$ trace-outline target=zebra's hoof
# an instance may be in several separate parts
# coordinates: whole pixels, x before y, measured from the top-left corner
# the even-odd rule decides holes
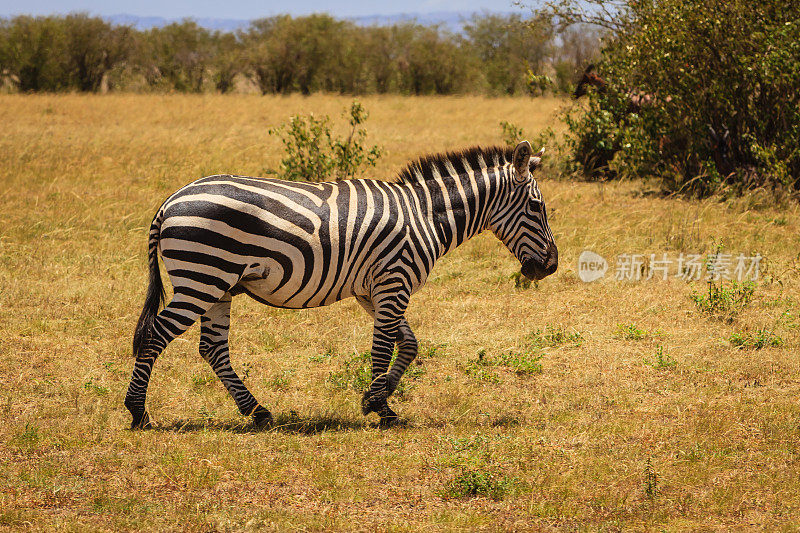
[[[366,391],[362,399],[362,413],[365,415],[374,412],[378,414],[380,418],[379,428],[383,429],[391,427],[395,425],[399,422],[399,416],[389,407],[386,397],[381,397],[376,398],[370,395],[370,391]]]
[[[384,406],[388,407],[387,401],[386,397],[376,397],[372,395],[370,390],[368,390],[363,394],[361,405],[362,414],[365,416],[372,412],[380,413]]]
[[[259,405],[253,412],[252,416],[253,416],[255,426],[258,428],[265,428],[271,426],[273,423],[273,418],[270,412],[265,408]]]
[[[152,429],[152,425],[147,411],[144,411],[142,415],[138,419],[135,415],[131,424],[131,430],[145,430]]]
[[[389,428],[398,424],[400,420],[398,416],[387,404],[383,408],[379,413],[380,418],[379,427],[381,429],[385,429]]]

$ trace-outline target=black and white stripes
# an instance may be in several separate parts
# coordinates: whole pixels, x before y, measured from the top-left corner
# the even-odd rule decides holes
[[[482,148],[425,157],[407,166],[396,182],[369,180],[309,183],[236,176],[211,176],[195,181],[173,194],[157,212],[150,229],[149,250],[150,287],[134,338],[135,365],[125,402],[133,417],[133,428],[150,426],[145,406],[146,389],[154,361],[169,343],[201,318],[200,350],[245,415],[254,415],[257,424],[270,423],[272,415],[255,400],[232,368],[227,348],[231,297],[243,293],[267,305],[289,308],[319,307],[353,296],[374,319],[372,354],[373,381],[362,402],[363,413],[378,412],[384,425],[397,419],[386,401],[417,352],[417,341],[404,316],[411,295],[423,285],[438,258],[484,229],[491,229],[522,263],[522,273],[537,280],[556,271],[557,251],[547,221],[544,202],[529,170],[537,166],[542,152],[533,157],[529,143],[523,142],[514,149]],[[157,258],[159,250],[174,289],[174,298],[158,313],[163,293]],[[388,368],[396,343],[399,355]]]

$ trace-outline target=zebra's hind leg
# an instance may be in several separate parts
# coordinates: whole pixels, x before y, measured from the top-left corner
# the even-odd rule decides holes
[[[418,343],[416,337],[404,317],[398,326],[396,340],[398,351],[396,358],[389,371],[387,377],[387,392],[389,397],[395,391],[403,375],[412,361],[417,357],[418,351]]]
[[[145,408],[147,390],[153,366],[158,357],[171,341],[183,333],[200,318],[214,303],[187,296],[176,289],[176,293],[172,300],[155,318],[148,334],[145,346],[137,356],[124,403],[132,416],[131,429],[148,429],[152,427],[149,415]]]
[[[239,410],[244,416],[252,416],[257,427],[271,425],[273,421],[271,413],[260,405],[241,380],[231,366],[228,340],[230,321],[231,295],[228,293],[201,317],[201,336],[199,346],[200,354],[210,365],[236,403]]]

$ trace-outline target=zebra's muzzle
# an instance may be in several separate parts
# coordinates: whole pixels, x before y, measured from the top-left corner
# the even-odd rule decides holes
[[[522,265],[521,274],[529,279],[538,281],[552,274],[557,270],[558,264],[558,252],[555,244],[551,242],[546,249],[546,257],[544,261],[539,261],[535,259],[526,260]]]

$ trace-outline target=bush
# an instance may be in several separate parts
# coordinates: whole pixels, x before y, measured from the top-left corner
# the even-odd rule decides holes
[[[447,483],[443,491],[443,496],[450,498],[464,498],[481,496],[490,498],[494,500],[501,500],[508,494],[512,487],[514,480],[506,476],[501,476],[491,472],[481,469],[472,469],[464,468],[461,472]]]
[[[747,348],[760,349],[767,347],[779,347],[783,345],[783,339],[771,330],[765,328],[761,328],[752,333],[748,332],[742,333],[736,332],[731,335],[730,342],[733,346],[743,349]]]
[[[344,362],[342,370],[330,374],[328,380],[336,387],[345,390],[350,389],[361,392],[367,389],[372,381],[371,374],[371,353],[369,351],[360,353],[354,353]]]
[[[747,306],[755,291],[755,285],[751,282],[733,282],[727,287],[720,282],[719,284],[709,281],[706,294],[693,292],[690,296],[700,311],[714,318],[727,322],[731,322],[734,316]]]
[[[605,92],[591,92],[589,105],[567,118],[572,168],[592,178],[651,176],[658,177],[664,190],[702,196],[727,188],[738,190],[764,186],[796,189],[800,188],[800,4],[792,0],[770,0],[754,3],[743,0],[666,0],[658,2],[627,0],[614,19],[606,21],[614,31],[605,43],[597,70],[607,83]],[[612,7],[611,1],[595,0],[591,3]],[[566,15],[563,3],[554,12]]]
[[[315,118],[312,114],[307,117],[293,116],[288,124],[270,130],[270,134],[278,134],[284,145],[285,155],[281,162],[281,178],[291,180],[300,180],[321,181],[332,178],[345,179],[352,177],[363,167],[374,167],[383,151],[377,146],[365,147],[363,143],[367,132],[359,128],[368,117],[368,113],[359,102],[353,102],[349,111],[350,134],[345,138],[338,138],[331,132],[329,117]]]

